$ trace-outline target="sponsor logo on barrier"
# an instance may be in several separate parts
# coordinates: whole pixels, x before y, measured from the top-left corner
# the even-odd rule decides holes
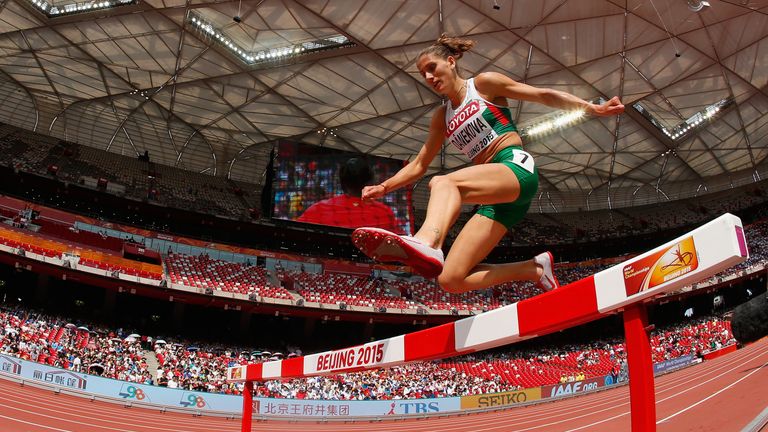
[[[461,409],[469,409],[495,407],[513,405],[531,401],[540,400],[542,396],[541,388],[534,388],[532,389],[527,389],[515,392],[509,392],[481,395],[465,396],[461,397]]]
[[[232,367],[228,369],[228,381],[233,381],[240,380],[244,379],[244,374],[245,376],[244,370],[245,366],[235,366],[237,367]]]
[[[362,346],[328,352],[317,356],[316,368],[316,372],[352,368],[372,366],[382,361],[384,357],[384,341],[372,344],[367,344]]]
[[[136,386],[127,384],[123,384],[118,394],[118,395],[124,399],[134,399],[138,401],[143,401],[148,397],[141,388],[137,388]],[[151,402],[151,400],[147,400],[147,402]]]
[[[429,413],[440,412],[439,402],[398,402],[395,408],[395,403],[392,404],[392,409],[386,415],[399,414],[414,414]]]
[[[192,393],[185,393],[179,402],[179,406],[180,405],[186,408],[204,408],[208,405],[205,400],[202,396]]]
[[[78,375],[74,373],[66,371],[46,372],[38,370],[33,370],[33,378],[37,380],[43,381],[70,388],[85,390],[87,386],[87,380],[84,375]]]
[[[572,382],[555,385],[546,386],[542,387],[542,397],[551,398],[567,395],[575,394],[590,391],[611,384],[612,380],[610,376],[605,376],[607,377],[594,378],[586,380]]]
[[[391,403],[389,411],[384,415],[395,415],[396,413],[396,403],[392,402],[394,403]]]
[[[672,359],[666,360],[653,364],[654,374],[662,373],[671,370],[686,366],[693,362],[696,358],[692,355],[686,355]]]
[[[694,244],[693,237],[688,237],[665,249],[623,267],[623,271],[627,297],[639,292],[651,289],[662,284],[680,277],[695,270],[698,266],[698,258],[696,249]]]
[[[20,361],[11,357],[3,355],[0,355],[0,371],[11,374],[20,375],[22,370],[22,366]]]
[[[263,405],[260,414],[271,415],[304,416],[319,417],[350,416],[350,405],[346,404],[336,404],[318,403],[310,404],[288,403],[278,403],[268,402]]]

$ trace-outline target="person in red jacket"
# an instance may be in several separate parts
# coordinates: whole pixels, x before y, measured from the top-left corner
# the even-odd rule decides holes
[[[373,200],[361,200],[361,193],[364,187],[371,183],[373,176],[372,170],[363,158],[353,157],[346,161],[341,167],[339,175],[343,193],[337,196],[317,202],[311,206],[299,216],[298,221],[303,222],[349,228],[357,228],[363,226],[371,226],[399,233],[402,232],[391,208],[381,202]]]

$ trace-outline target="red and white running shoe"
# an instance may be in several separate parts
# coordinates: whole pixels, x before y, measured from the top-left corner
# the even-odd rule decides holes
[[[380,228],[364,227],[355,230],[352,235],[353,244],[371,259],[381,262],[398,262],[408,265],[418,274],[429,279],[436,277],[442,272],[444,257],[442,250],[433,248],[425,244],[420,240],[411,236],[402,236]]]
[[[551,252],[544,252],[534,257],[534,261],[544,269],[541,277],[537,284],[541,288],[546,291],[552,291],[560,286],[554,273],[554,260]]]

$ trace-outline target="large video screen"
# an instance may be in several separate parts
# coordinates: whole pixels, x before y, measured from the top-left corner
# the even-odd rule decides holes
[[[406,188],[389,193],[379,200],[368,202],[359,199],[362,186],[378,184],[392,176],[404,165],[403,161],[353,153],[311,145],[289,142],[279,142],[274,160],[273,201],[273,218],[315,224],[351,228],[364,226],[384,228],[402,234],[412,234],[411,195]]]

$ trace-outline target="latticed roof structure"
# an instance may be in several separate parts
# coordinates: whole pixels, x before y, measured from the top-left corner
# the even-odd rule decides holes
[[[478,45],[460,61],[463,76],[494,70],[531,85],[560,89],[590,100],[620,96],[628,109],[620,118],[585,118],[561,130],[527,136],[527,149],[536,156],[540,172],[539,208],[544,211],[629,206],[685,197],[760,180],[767,176],[768,141],[768,0],[629,0],[272,0],[214,1],[188,0],[132,0],[73,3],[69,0],[0,0],[0,121],[130,157],[149,151],[154,162],[254,183],[261,182],[273,142],[284,139],[401,159],[413,158],[426,137],[431,113],[442,101],[423,82],[416,68],[416,55],[442,33],[472,37]],[[530,130],[558,113],[542,105],[509,101],[519,124]],[[467,161],[449,147],[431,165],[430,175],[466,165]],[[427,191],[424,181],[416,187],[416,206],[423,207]]]

